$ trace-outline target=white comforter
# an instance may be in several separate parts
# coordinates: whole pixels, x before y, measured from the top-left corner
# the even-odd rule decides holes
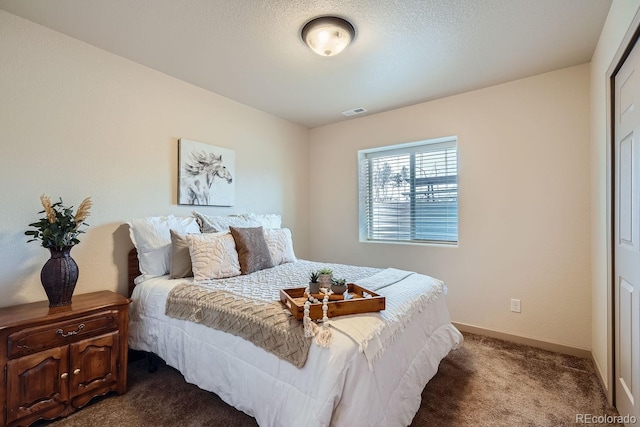
[[[305,367],[299,369],[243,339],[196,323],[170,318],[165,315],[165,302],[171,288],[185,279],[171,280],[165,277],[147,280],[135,287],[130,313],[129,348],[153,352],[182,372],[187,381],[219,395],[224,401],[254,417],[260,426],[405,426],[410,424],[420,405],[422,388],[436,374],[440,360],[462,342],[462,335],[451,325],[443,291],[430,300],[429,305],[415,312],[410,320],[403,322],[402,330],[395,334],[371,365],[357,344],[339,329],[332,328],[333,342],[328,350],[312,344]],[[388,306],[409,279],[413,281],[422,276],[427,284],[434,279],[415,274],[376,292],[386,296]]]

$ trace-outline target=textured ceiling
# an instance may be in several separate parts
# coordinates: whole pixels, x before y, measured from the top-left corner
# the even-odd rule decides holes
[[[308,127],[314,127],[347,119],[340,112],[360,107],[366,108],[370,114],[505,82],[590,61],[612,0],[609,0],[280,0],[0,0],[0,8],[98,47],[245,104]],[[346,18],[356,26],[356,40],[341,54],[330,58],[318,56],[305,46],[300,37],[300,29],[312,17],[331,14]]]

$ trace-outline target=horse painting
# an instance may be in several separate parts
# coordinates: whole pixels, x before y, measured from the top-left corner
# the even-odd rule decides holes
[[[223,186],[227,184],[232,184],[233,180],[232,174],[229,170],[223,163],[222,154],[216,155],[215,153],[202,150],[189,151],[188,156],[184,157],[181,166],[179,203],[191,205],[227,205],[224,203],[219,203],[218,197],[214,197],[214,179],[219,178]]]

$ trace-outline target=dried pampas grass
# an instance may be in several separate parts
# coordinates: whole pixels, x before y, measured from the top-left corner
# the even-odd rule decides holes
[[[43,193],[40,197],[41,202],[44,208],[48,221],[52,224],[55,222],[56,218],[56,214],[53,208],[52,207],[51,199]]]
[[[85,219],[90,215],[90,210],[92,206],[92,202],[90,197],[88,197],[83,200],[79,206],[75,216],[74,220],[76,224],[76,228],[80,226]]]

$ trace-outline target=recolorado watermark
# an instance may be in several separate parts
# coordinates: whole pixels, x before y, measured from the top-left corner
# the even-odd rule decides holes
[[[583,424],[619,424],[632,425],[637,423],[637,417],[632,415],[610,415],[602,414],[604,415],[584,414],[576,414],[575,422]]]

